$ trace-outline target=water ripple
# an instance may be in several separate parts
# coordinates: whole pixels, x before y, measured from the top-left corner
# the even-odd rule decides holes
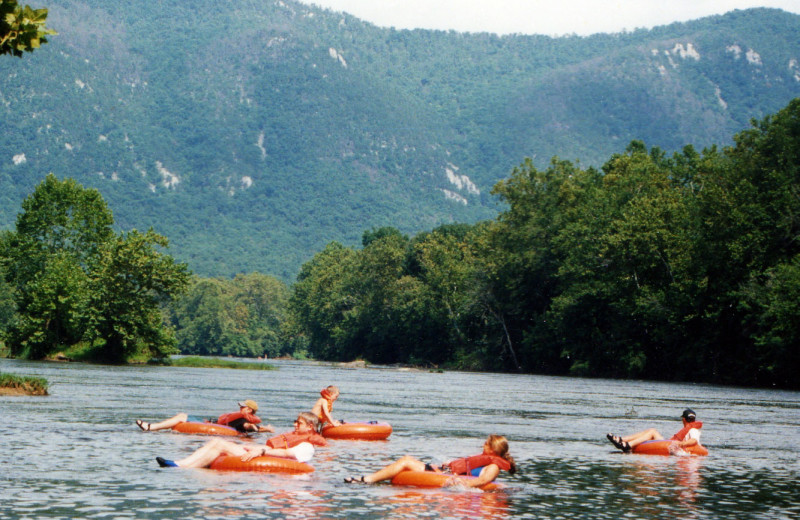
[[[776,519],[800,517],[799,455],[800,393],[710,386],[510,375],[341,368],[330,364],[279,361],[279,371],[235,374],[228,370],[150,367],[113,367],[0,360],[1,371],[44,377],[50,381],[51,397],[0,397],[0,498],[0,519],[43,518],[156,518],[374,519],[381,518],[506,519],[737,518]],[[316,454],[314,473],[300,477],[158,468],[154,457],[181,458],[201,445],[206,438],[165,432],[142,434],[133,423],[134,419],[159,420],[181,411],[210,417],[232,409],[237,401],[251,397],[261,403],[261,416],[281,430],[289,430],[296,413],[311,406],[321,387],[336,383],[343,390],[333,414],[351,420],[379,419],[392,423],[395,432],[387,442],[336,441]],[[506,488],[491,493],[454,489],[421,490],[380,485],[345,485],[344,477],[368,473],[407,453],[434,463],[477,452],[488,433],[506,434],[519,467],[519,475],[501,478]],[[653,426],[668,436],[680,426],[676,415],[690,405],[706,424],[702,438],[712,453],[708,458],[622,455],[605,440],[607,430],[622,433]]]

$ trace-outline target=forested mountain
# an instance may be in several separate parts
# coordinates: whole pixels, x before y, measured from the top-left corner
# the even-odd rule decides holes
[[[12,228],[22,200],[51,172],[100,190],[121,230],[154,228],[172,241],[170,251],[200,275],[211,276],[260,271],[291,282],[302,263],[332,240],[355,245],[365,229],[389,225],[409,234],[451,222],[471,222],[496,216],[499,206],[488,190],[528,156],[541,168],[554,156],[598,166],[635,139],[671,152],[687,145],[729,144],[731,136],[800,95],[800,16],[769,9],[752,9],[649,30],[585,37],[505,36],[378,28],[355,18],[287,0],[194,0],[175,3],[158,0],[47,0],[48,26],[59,32],[46,45],[21,60],[7,56],[0,60],[0,227]]]

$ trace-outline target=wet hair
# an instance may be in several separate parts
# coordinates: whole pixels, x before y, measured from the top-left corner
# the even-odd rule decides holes
[[[298,420],[301,419],[307,422],[316,431],[320,430],[320,425],[319,420],[317,416],[310,412],[301,412],[298,416]]]
[[[506,460],[510,465],[509,473],[512,474],[516,473],[517,469],[514,459],[508,452],[509,448],[507,439],[503,436],[493,434],[488,437],[487,441],[491,450],[498,456]]]

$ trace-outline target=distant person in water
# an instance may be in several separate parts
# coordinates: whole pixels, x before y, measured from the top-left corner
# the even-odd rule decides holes
[[[371,474],[355,478],[346,478],[345,483],[373,483],[391,479],[403,471],[431,471],[439,473],[445,473],[453,475],[448,484],[452,486],[459,485],[469,487],[479,487],[494,481],[502,470],[513,474],[517,471],[514,459],[509,453],[508,441],[505,437],[498,435],[490,435],[484,443],[482,453],[469,457],[453,460],[439,467],[426,463],[407,455],[377,471]],[[471,476],[476,478],[458,478],[461,476]]]
[[[204,422],[224,425],[233,428],[242,433],[257,432],[275,432],[274,428],[270,425],[262,426],[260,418],[254,414],[258,411],[258,404],[254,401],[249,399],[239,403],[239,411],[224,414],[215,419],[205,419],[187,415],[186,413],[180,413],[166,420],[156,423],[148,423],[138,419],[136,421],[137,426],[144,431],[155,431],[165,429],[169,429],[183,422]]]
[[[337,400],[340,394],[339,389],[335,386],[332,385],[327,387],[320,392],[321,397],[317,400],[312,408],[312,412],[319,420],[321,428],[328,424],[335,426],[339,426],[343,423],[334,419],[331,414],[333,403]]]
[[[301,412],[294,423],[294,430],[271,438],[267,442],[265,447],[252,444],[244,445],[219,438],[213,439],[185,458],[175,461],[156,457],[158,464],[163,467],[206,468],[220,455],[239,456],[244,463],[258,456],[269,456],[289,458],[302,462],[307,462],[313,457],[315,450],[314,445],[321,446],[327,446],[326,440],[317,433],[318,421],[316,417],[309,412]]]
[[[674,442],[674,449],[683,449],[699,444],[701,434],[702,422],[696,421],[696,413],[690,409],[685,409],[681,416],[683,428],[669,439]],[[632,449],[646,441],[659,440],[664,440],[664,437],[655,429],[652,428],[623,437],[611,434],[607,434],[607,439],[617,448],[625,452],[630,452]]]

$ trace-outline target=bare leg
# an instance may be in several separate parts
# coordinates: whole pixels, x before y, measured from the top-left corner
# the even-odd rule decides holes
[[[187,421],[188,417],[186,413],[180,413],[166,420],[156,423],[150,423],[148,429],[145,425],[145,429],[150,431],[154,431],[171,428],[176,425],[183,422]],[[148,423],[143,423],[146,425]]]
[[[395,462],[371,474],[364,477],[364,481],[368,483],[372,483],[390,479],[403,471],[409,470],[414,471],[424,471],[425,467],[424,463],[410,456],[404,456]]]
[[[640,432],[638,432],[628,436],[622,437],[622,441],[627,442],[632,448],[646,441],[655,440],[663,440],[663,436],[655,429],[651,428]]]
[[[223,454],[237,456],[241,456],[249,451],[243,446],[223,439],[213,439],[204,445],[187,457],[174,462],[181,467],[202,468],[207,467],[218,457]]]

